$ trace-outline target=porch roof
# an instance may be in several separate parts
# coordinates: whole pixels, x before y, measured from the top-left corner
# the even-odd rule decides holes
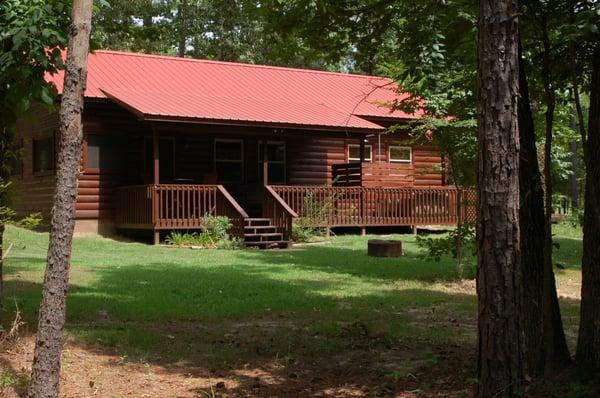
[[[392,80],[380,77],[247,64],[109,51],[97,51],[89,56],[87,87],[85,93],[86,98],[109,98],[146,119],[169,118],[184,121],[227,121],[239,124],[243,122],[254,122],[299,126],[318,126],[330,128],[373,131],[384,128],[366,119],[382,119],[393,120],[416,119],[422,117],[422,110],[412,114],[390,109],[389,105],[408,95],[399,91],[397,86]],[[53,75],[47,75],[46,79],[57,86],[59,94],[62,90],[63,71]]]
[[[238,124],[261,124],[282,127],[295,127],[310,126],[320,128],[345,128],[349,130],[383,130],[381,126],[356,116],[346,114],[321,104],[297,103],[287,103],[254,99],[245,99],[206,97],[185,93],[176,94],[172,93],[164,93],[158,94],[149,92],[116,90],[101,90],[107,97],[130,111],[142,119],[148,121],[193,121],[209,123],[219,123],[228,122]]]

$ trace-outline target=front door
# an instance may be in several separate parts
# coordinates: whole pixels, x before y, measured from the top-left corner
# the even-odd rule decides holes
[[[258,146],[259,175],[261,183],[265,181],[264,177],[265,165],[263,161],[266,156],[266,165],[267,177],[266,181],[268,185],[282,185],[286,183],[286,146],[284,141],[266,141],[266,151],[265,153],[264,143],[262,140]]]
[[[174,168],[174,140],[171,138],[159,138],[159,173],[160,183],[171,183],[176,178]],[[149,182],[152,182],[153,176],[153,143],[152,139],[146,139],[145,144],[145,175],[149,177]]]

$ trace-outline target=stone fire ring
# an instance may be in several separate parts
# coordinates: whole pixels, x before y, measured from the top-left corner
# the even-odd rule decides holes
[[[375,239],[368,241],[368,256],[379,257],[398,257],[402,256],[402,245],[401,241],[397,240],[385,240]]]

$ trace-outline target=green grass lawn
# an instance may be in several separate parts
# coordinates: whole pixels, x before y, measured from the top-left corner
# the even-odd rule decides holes
[[[76,238],[74,242],[66,331],[71,342],[92,347],[110,348],[124,358],[162,363],[219,364],[227,366],[274,357],[325,358],[362,347],[366,344],[384,347],[414,347],[416,359],[431,358],[431,347],[451,345],[474,347],[476,332],[476,301],[472,282],[457,282],[454,261],[449,257],[439,262],[422,260],[413,235],[400,235],[406,255],[397,259],[372,258],[366,255],[366,237],[345,235],[333,238],[331,242],[290,251],[222,250],[198,250],[150,246],[145,244],[120,242],[102,238]],[[15,300],[26,322],[34,329],[44,269],[48,235],[9,226],[6,241],[14,243],[5,265],[7,311],[2,312],[2,322],[11,319]],[[581,235],[577,229],[562,225],[556,228],[557,251],[556,260],[567,268],[558,272],[558,280],[577,277],[581,248]],[[562,303],[569,336],[574,336],[579,300],[566,298]],[[475,277],[472,262],[465,271],[469,278]]]

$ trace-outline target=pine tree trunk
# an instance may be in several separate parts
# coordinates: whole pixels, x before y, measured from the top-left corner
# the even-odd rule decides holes
[[[540,337],[543,330],[543,287],[544,247],[545,237],[544,196],[537,154],[535,128],[531,109],[525,65],[519,56],[519,78],[520,92],[519,109],[520,163],[519,167],[521,204],[520,209],[521,257],[522,277],[527,283],[523,284],[523,317],[524,341],[527,373],[532,376],[541,374],[543,370],[543,341]]]
[[[580,325],[576,360],[582,370],[589,376],[597,376],[600,371],[600,233],[600,47],[596,47],[593,57],[592,68],[592,76],[590,88],[590,101],[586,155],[586,174],[583,235],[582,279]]]
[[[63,344],[63,330],[66,312],[66,300],[70,262],[72,237],[74,228],[75,205],[81,157],[82,135],[81,116],[83,109],[83,95],[86,81],[92,9],[92,0],[73,0],[67,60],[59,119],[60,142],[58,152],[56,187],[52,212],[49,248],[40,309],[31,379],[28,390],[28,396],[37,398],[48,397],[56,398],[59,394],[61,352]]]
[[[525,342],[526,370],[530,376],[539,376],[547,371],[559,368],[570,361],[570,356],[564,333],[552,267],[546,256],[547,244],[547,221],[544,208],[544,195],[537,155],[536,140],[533,116],[531,111],[526,69],[519,57],[520,75],[519,129],[520,143],[520,193],[521,199],[520,216],[521,238],[521,264],[523,281],[527,281],[523,286],[523,322]],[[546,264],[550,264],[549,270]]]
[[[0,220],[0,310],[4,305],[4,246],[3,248],[4,242],[5,222],[2,220]]]
[[[579,191],[577,178],[578,168],[578,160],[577,149],[578,147],[577,140],[572,140],[570,143],[571,174],[569,183],[570,187],[571,205],[573,211],[579,208]],[[571,120],[571,128],[573,132],[577,132],[577,123],[574,114]]]
[[[478,259],[477,286],[479,309],[478,332],[479,336],[478,381],[476,397],[511,397],[520,391],[523,381],[523,342],[521,312],[522,286],[520,266],[519,213],[519,170],[518,101],[518,10],[516,0],[480,0],[479,6],[478,65],[478,124],[479,156],[477,237]]]
[[[185,57],[186,52],[187,30],[187,0],[182,0],[178,8],[178,20],[179,24],[178,29],[179,27],[178,37],[179,35],[178,42],[178,57]]]
[[[548,31],[548,11],[544,10],[542,17],[542,29],[543,43],[542,72],[546,106],[545,121],[544,170],[545,192],[544,204],[545,210],[543,264],[543,303],[542,307],[543,317],[543,331],[542,335],[544,355],[543,371],[548,372],[560,369],[570,362],[570,355],[566,341],[559,304],[553,267],[552,215],[553,211],[552,200],[553,192],[552,167],[552,154],[554,115],[556,104],[556,99],[552,85],[551,46]]]

